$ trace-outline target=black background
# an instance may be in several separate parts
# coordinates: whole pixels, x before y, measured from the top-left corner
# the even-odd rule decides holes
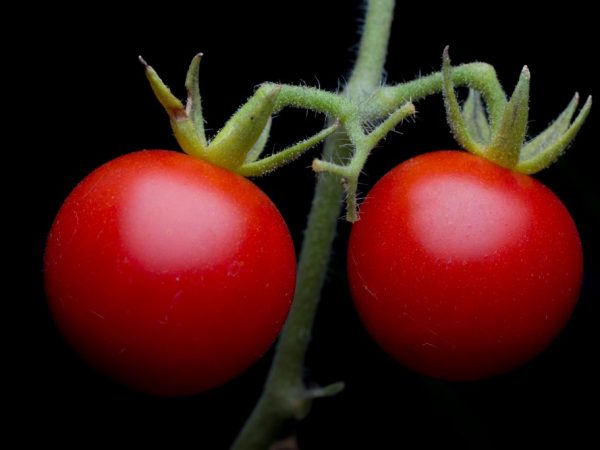
[[[45,236],[61,203],[76,183],[97,166],[121,154],[144,148],[176,148],[166,116],[152,95],[136,56],[143,54],[179,96],[184,96],[183,81],[191,56],[202,50],[201,89],[208,128],[215,132],[261,81],[304,83],[334,90],[340,86],[353,60],[360,24],[361,1],[304,1],[229,5],[225,2],[172,3],[155,10],[147,5],[126,11],[105,5],[36,11],[40,26],[31,26],[34,45],[29,58],[36,88],[35,125],[27,129],[20,150],[28,161],[27,179],[34,180],[34,195],[27,199],[24,220],[27,236],[25,273],[29,278],[16,297],[25,304],[25,317],[18,322],[17,353],[21,358],[9,368],[19,381],[10,390],[17,400],[12,416],[24,442],[41,436],[47,443],[164,443],[206,449],[227,448],[255,402],[269,365],[270,353],[242,377],[205,395],[178,399],[155,398],[134,393],[102,377],[80,361],[62,341],[48,314],[42,284],[42,259]],[[547,352],[514,373],[475,383],[446,383],[423,379],[393,362],[371,341],[353,312],[344,274],[344,251],[349,225],[340,220],[339,235],[307,362],[306,380],[323,384],[344,379],[348,387],[341,396],[317,402],[309,418],[295,428],[302,449],[371,448],[502,448],[559,443],[576,448],[597,440],[597,360],[598,274],[599,183],[592,162],[596,151],[594,110],[573,146],[561,161],[537,176],[562,198],[579,227],[585,253],[585,278],[581,299],[571,322]],[[439,69],[443,47],[450,43],[453,62],[486,61],[494,65],[505,88],[510,92],[524,63],[532,72],[530,131],[536,134],[565,107],[576,89],[584,96],[593,93],[593,13],[570,2],[567,10],[526,13],[507,3],[472,10],[398,5],[386,69],[389,83],[404,81]],[[406,123],[375,152],[362,179],[363,194],[387,170],[413,154],[456,146],[447,130],[440,96],[419,102],[417,120]],[[314,152],[258,183],[279,207],[299,247],[315,179],[309,168]],[[286,111],[275,120],[269,147],[278,149],[321,128],[323,119],[311,113]]]

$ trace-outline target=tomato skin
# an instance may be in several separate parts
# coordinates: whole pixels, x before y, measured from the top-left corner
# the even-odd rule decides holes
[[[502,168],[481,158],[459,151],[440,151],[422,155],[405,162],[388,172],[371,190],[361,208],[360,220],[354,224],[349,242],[348,267],[351,290],[357,310],[367,329],[382,348],[403,364],[422,374],[448,380],[475,380],[507,372],[529,360],[549,345],[567,322],[577,301],[582,278],[583,257],[577,229],[566,208],[550,190],[533,178]]]
[[[177,152],[154,150],[131,153],[108,162],[86,177],[67,198],[56,217],[48,238],[45,256],[45,281],[50,308],[59,328],[69,342],[85,359],[105,373],[137,390],[167,396],[199,393],[229,381],[256,361],[274,341],[287,316],[295,287],[295,257],[293,244],[283,218],[265,194],[251,182],[233,173]]]

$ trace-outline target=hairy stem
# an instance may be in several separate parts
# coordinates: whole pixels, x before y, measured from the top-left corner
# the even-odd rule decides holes
[[[475,89],[481,93],[487,105],[492,125],[499,122],[507,102],[504,92],[497,78],[495,70],[491,65],[484,63],[469,63],[452,68],[452,81],[457,86],[465,86]],[[412,81],[394,86],[385,87],[376,92],[369,106],[370,115],[377,117],[384,113],[390,113],[400,105],[409,101],[414,102],[425,97],[442,91],[443,79],[441,72],[437,72]]]
[[[356,62],[346,88],[346,95],[351,98],[368,97],[380,84],[386,58],[388,44],[393,16],[394,0],[371,0],[367,11],[365,27],[362,37]]]
[[[335,93],[311,87],[287,85],[283,84],[277,99],[275,107],[276,112],[284,107],[290,107],[306,109],[326,114],[332,117],[343,118],[352,108],[352,104],[345,98]],[[274,85],[271,83],[265,83],[265,85]]]
[[[233,445],[233,450],[266,450],[275,437],[283,421],[294,417],[300,419],[308,413],[312,399],[303,382],[303,371],[304,359],[324,281],[342,203],[342,188],[337,177],[323,173],[319,175],[299,261],[296,292],[292,308],[281,335],[271,369],[263,393],[250,417]],[[357,62],[345,92],[346,96],[352,98],[369,94],[378,87],[383,69],[393,14],[394,0],[369,0],[365,26],[360,44]],[[346,153],[343,146],[344,136],[336,133],[326,141],[323,159],[335,162]]]

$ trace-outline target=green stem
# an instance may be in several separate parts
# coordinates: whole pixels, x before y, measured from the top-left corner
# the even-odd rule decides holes
[[[378,120],[392,113],[401,105],[419,100],[431,95],[442,93],[443,79],[441,71],[395,86],[385,86],[379,89],[379,77],[372,76],[371,72],[357,71],[369,77],[369,83],[353,84],[355,93],[351,95],[350,82],[343,96],[335,93],[309,87],[282,84],[264,83],[265,86],[277,86],[281,88],[275,106],[275,111],[290,107],[310,110],[338,118],[346,125],[352,125],[348,122],[354,122],[358,128],[366,120]],[[481,93],[486,102],[492,123],[498,123],[507,104],[506,96],[498,80],[494,67],[486,63],[470,63],[451,68],[452,81],[458,87],[469,87]],[[361,103],[357,98],[368,92],[368,100]],[[350,81],[355,79],[354,75]]]
[[[342,188],[337,177],[331,174],[319,174],[299,262],[296,293],[291,311],[281,335],[271,369],[263,393],[250,417],[233,445],[232,450],[265,450],[271,444],[284,421],[293,417],[300,419],[308,413],[313,397],[303,383],[304,359],[328,265],[342,203]],[[365,94],[370,94],[378,87],[383,70],[394,6],[394,0],[369,0],[365,26],[360,44],[357,63],[348,84],[345,94],[352,98]],[[336,133],[325,142],[324,159],[336,162],[348,151],[343,148],[344,136]]]
[[[365,27],[361,40],[357,59],[346,88],[346,94],[351,98],[355,99],[363,96],[368,97],[380,84],[385,62],[393,17],[394,0],[371,0],[367,11]]]
[[[310,87],[302,86],[284,85],[276,85],[281,87],[275,106],[275,111],[281,110],[284,107],[291,107],[311,110],[317,112],[324,113],[337,118],[343,118],[352,109],[353,105],[345,98],[338,94]],[[276,84],[268,83],[264,84],[268,86]]]
[[[306,350],[310,337],[310,332],[323,285],[342,204],[342,189],[337,177],[331,174],[325,174],[318,178],[300,257],[298,269],[298,279],[294,302],[294,306],[291,311],[282,334],[274,361],[274,366],[279,368],[279,374],[295,383],[302,383],[303,363]],[[324,152],[324,159],[335,159],[340,153],[343,134],[337,134],[335,138],[327,140]]]
[[[302,379],[304,358],[329,261],[329,257],[342,204],[341,199],[342,190],[337,177],[331,174],[321,174],[318,179],[299,261],[296,292],[292,308],[280,337],[270,372],[262,395],[231,450],[256,450],[268,448],[285,420],[292,418],[302,418],[306,413],[310,401]],[[331,157],[341,148],[337,137],[326,141],[324,155]]]
[[[495,70],[491,65],[484,63],[469,63],[452,68],[452,81],[457,86],[467,86],[481,92],[487,105],[492,126],[500,121],[507,102],[505,94],[497,78]],[[409,101],[414,102],[425,97],[442,91],[443,79],[441,72],[437,72],[400,85],[385,87],[377,91],[370,104],[369,111],[374,111],[370,114],[378,118],[382,113],[391,113],[400,105]]]

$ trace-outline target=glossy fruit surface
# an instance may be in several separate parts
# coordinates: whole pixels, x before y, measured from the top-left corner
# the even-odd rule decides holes
[[[181,395],[198,393],[225,383],[253,364],[273,343],[284,322],[292,300],[295,281],[295,253],[288,229],[277,209],[263,192],[248,180],[223,169],[176,152],[154,150],[131,153],[108,162],[86,177],[67,198],[54,221],[47,243],[45,258],[45,282],[51,310],[59,328],[69,342],[86,360],[110,376],[138,390],[161,395]]]
[[[372,189],[361,208],[360,220],[353,226],[349,245],[348,268],[352,293],[360,316],[374,339],[389,353],[403,364],[425,375],[450,380],[473,380],[505,372],[526,362],[548,346],[567,322],[577,301],[582,275],[582,250],[577,230],[566,208],[551,191],[535,179],[500,167],[481,158],[459,151],[440,151],[422,155],[401,164],[386,174]]]

